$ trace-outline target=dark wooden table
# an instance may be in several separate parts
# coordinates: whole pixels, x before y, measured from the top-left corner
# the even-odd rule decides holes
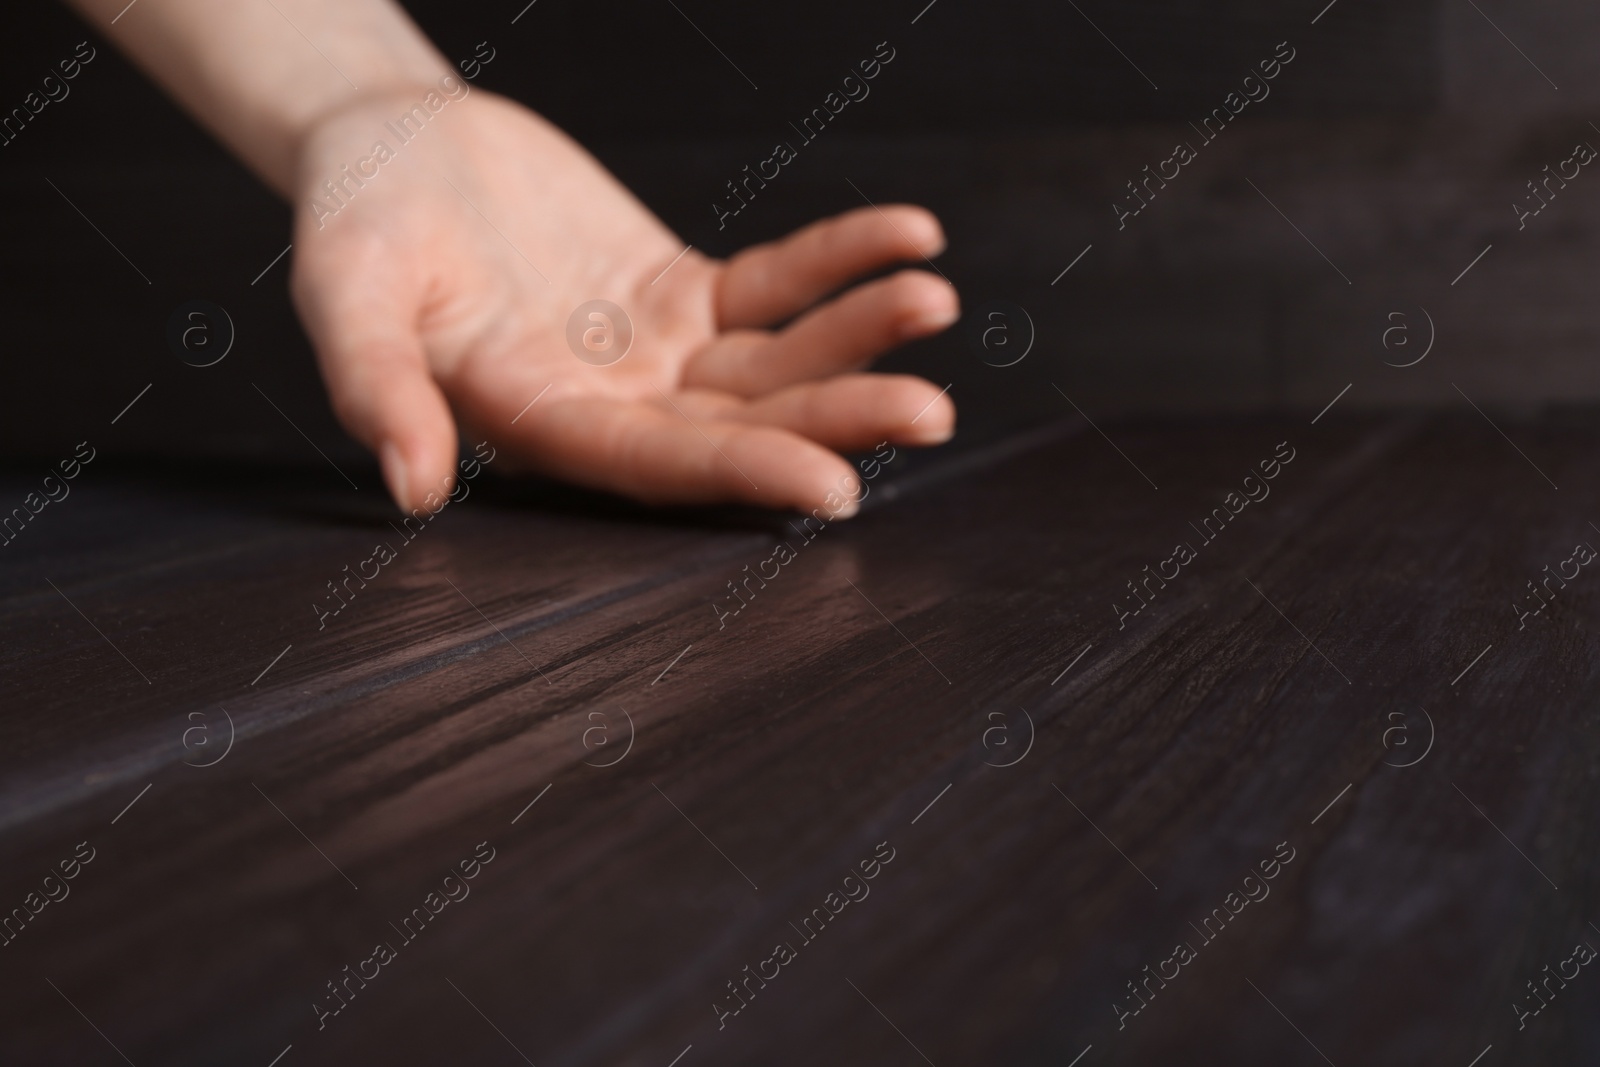
[[[408,542],[391,525],[373,474],[352,470],[359,492],[326,467],[268,474],[196,469],[139,472],[95,461],[0,550],[3,711],[0,907],[13,910],[0,952],[0,1062],[20,1064],[617,1064],[1320,1064],[1568,1064],[1600,1060],[1600,971],[1577,945],[1600,945],[1596,615],[1600,577],[1573,546],[1600,542],[1600,430],[1590,412],[1494,426],[1474,413],[1341,421],[1321,419],[1049,428],[977,449],[895,460],[858,518],[803,537],[784,517],[644,511],[483,476]],[[321,630],[316,608],[382,541],[397,551]],[[0,504],[21,504],[43,472],[0,479]],[[1528,583],[1562,571],[1537,615]],[[758,573],[737,616],[727,585]]]

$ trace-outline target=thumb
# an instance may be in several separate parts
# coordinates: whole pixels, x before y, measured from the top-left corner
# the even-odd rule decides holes
[[[403,512],[422,507],[429,494],[446,495],[453,486],[458,447],[456,429],[449,405],[433,377],[414,324],[415,312],[393,297],[366,298],[337,282],[316,296],[297,300],[311,336],[333,409],[345,430],[377,454],[389,493]]]
[[[347,431],[377,454],[386,484],[395,503],[405,512],[421,507],[430,494],[446,495],[452,489],[458,448],[456,428],[448,404],[429,371],[420,344],[414,339],[393,338],[382,342],[333,349],[320,361],[334,410]]]

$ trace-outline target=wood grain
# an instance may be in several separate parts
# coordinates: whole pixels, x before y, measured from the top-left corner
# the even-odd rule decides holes
[[[488,484],[446,511],[323,633],[307,604],[386,527],[374,485],[355,493],[301,472],[239,484],[200,470],[138,475],[94,468],[0,557],[6,708],[0,901],[15,906],[83,840],[96,858],[1,951],[7,1063],[118,1063],[106,1039],[138,1065],[281,1062],[658,1064],[741,1063],[1069,1063],[1191,1062],[1461,1063],[1578,1063],[1600,1048],[1587,971],[1519,1033],[1511,1003],[1595,929],[1594,575],[1582,574],[1521,631],[1508,604],[1593,530],[1596,433],[1577,421],[1499,425],[1562,488],[1557,492],[1482,418],[1339,419],[1107,426],[1062,424],[981,450],[898,462],[858,520],[828,526],[723,629],[710,603],[793,529],[769,516],[645,513],[533,487]],[[1111,603],[1283,441],[1296,458],[1123,630]],[[496,858],[408,944],[393,927],[485,840]],[[1295,856],[1212,943],[1192,929],[1284,841]],[[883,841],[895,856],[811,941],[795,929]],[[397,956],[320,1031],[313,1003],[384,940]],[[1198,956],[1119,1030],[1128,985],[1187,939]],[[796,956],[720,1030],[715,1003],[783,941]]]

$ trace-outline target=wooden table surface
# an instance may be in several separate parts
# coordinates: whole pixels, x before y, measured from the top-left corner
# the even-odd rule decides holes
[[[0,650],[6,723],[0,753],[1,1062],[23,1064],[591,1064],[696,1067],[703,1064],[1569,1064],[1600,1059],[1600,967],[1585,966],[1600,937],[1596,617],[1600,576],[1575,546],[1600,543],[1600,433],[1588,412],[1525,422],[1461,414],[1122,425],[1060,424],[968,451],[894,459],[858,518],[803,535],[784,516],[652,512],[482,476],[409,541],[392,526],[373,473],[315,468],[273,473],[89,465],[0,551]],[[383,542],[395,556],[320,623],[316,607]],[[0,478],[6,508],[41,486],[42,470]]]

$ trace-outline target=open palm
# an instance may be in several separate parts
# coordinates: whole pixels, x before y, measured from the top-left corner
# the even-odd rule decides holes
[[[320,121],[302,147],[292,287],[336,410],[347,430],[378,453],[391,493],[408,510],[448,487],[455,465],[458,424],[475,439],[488,439],[512,464],[650,502],[741,501],[811,510],[854,483],[851,468],[834,450],[941,443],[953,432],[954,406],[920,377],[858,373],[887,348],[944,329],[958,317],[958,299],[946,280],[910,269],[833,294],[856,279],[900,261],[922,261],[943,249],[941,227],[927,211],[909,206],[864,207],[719,262],[690,250],[585,151],[528,109],[480,90],[448,103],[404,145],[384,125],[421,99],[418,93],[369,100]],[[589,344],[569,344],[569,319],[593,300],[609,301],[626,317],[576,315]],[[385,140],[393,158],[363,165],[359,187],[341,170],[373,152],[375,138]],[[344,182],[338,202],[327,193],[328,180]],[[632,342],[617,360],[628,324]]]

